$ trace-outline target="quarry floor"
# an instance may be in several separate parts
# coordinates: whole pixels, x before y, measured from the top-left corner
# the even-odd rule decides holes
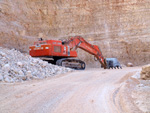
[[[78,71],[72,72],[41,80],[36,80],[19,83],[10,84],[6,83],[0,83],[0,112],[3,113],[10,113],[8,112],[15,113],[124,113],[130,113],[137,112],[142,113],[134,104],[130,95],[131,90],[133,85],[138,83],[133,79],[132,86],[127,79],[131,76],[142,68],[137,67],[127,68],[128,67],[121,69],[116,69],[105,70],[97,68],[95,69],[87,69],[83,71]],[[124,89],[129,88],[126,90]]]

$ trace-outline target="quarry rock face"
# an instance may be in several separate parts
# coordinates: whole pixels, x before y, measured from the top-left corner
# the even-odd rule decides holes
[[[20,52],[16,50],[12,49],[11,50],[3,48],[0,48],[0,81],[13,83],[14,82],[20,82],[28,80],[37,79],[41,79],[45,78],[59,74],[65,73],[68,72],[73,71],[73,70],[69,68],[61,67],[50,64],[39,59],[32,58],[31,56],[23,54]]]
[[[150,64],[142,67],[141,75],[141,79],[148,80],[150,80]]]
[[[43,37],[45,39],[66,39],[71,36],[79,35],[83,37],[92,44],[99,45],[105,57],[115,57],[119,59],[122,63],[126,64],[131,61],[135,65],[141,65],[145,64],[150,61],[150,12],[150,5],[149,0],[91,0],[93,1],[87,0],[31,0],[0,0],[0,46],[11,48],[14,48],[23,52],[28,52],[28,47],[34,43],[39,37]],[[85,61],[89,64],[95,66],[100,64],[95,65],[93,56],[79,49],[79,58]]]

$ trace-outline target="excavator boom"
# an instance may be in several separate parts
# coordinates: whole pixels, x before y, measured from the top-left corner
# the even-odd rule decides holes
[[[75,36],[77,37],[71,37],[70,39],[66,40],[63,42],[65,46],[66,45],[67,45],[71,48],[69,49],[73,49],[73,50],[78,48],[82,49],[87,52],[95,56],[101,64],[103,68],[104,66],[105,70],[107,68],[107,64],[106,61],[103,56],[102,53],[97,45],[92,45],[88,43],[88,42],[84,40],[84,38],[80,36]]]

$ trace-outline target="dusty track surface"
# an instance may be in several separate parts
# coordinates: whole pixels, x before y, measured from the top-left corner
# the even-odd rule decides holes
[[[0,112],[5,113],[9,112],[18,113],[22,113],[20,112],[27,113],[70,113],[114,113],[131,112],[132,107],[131,109],[130,107],[125,109],[125,112],[124,109],[124,103],[120,104],[121,102],[121,98],[119,98],[119,91],[122,86],[122,84],[128,77],[129,76],[140,69],[141,68],[123,68],[125,69],[109,70],[95,69],[91,69],[83,71],[79,71],[46,79],[45,80],[41,80],[31,81],[23,83],[8,84],[4,83],[0,83]]]

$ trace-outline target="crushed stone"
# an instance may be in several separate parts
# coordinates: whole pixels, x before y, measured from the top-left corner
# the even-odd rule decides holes
[[[29,55],[21,53],[21,52],[14,49],[8,49],[0,47],[0,81],[12,83],[14,82],[18,82],[35,79],[41,79],[45,78],[59,74],[61,74],[73,71],[73,69],[57,66],[49,63],[38,58],[33,58]]]

